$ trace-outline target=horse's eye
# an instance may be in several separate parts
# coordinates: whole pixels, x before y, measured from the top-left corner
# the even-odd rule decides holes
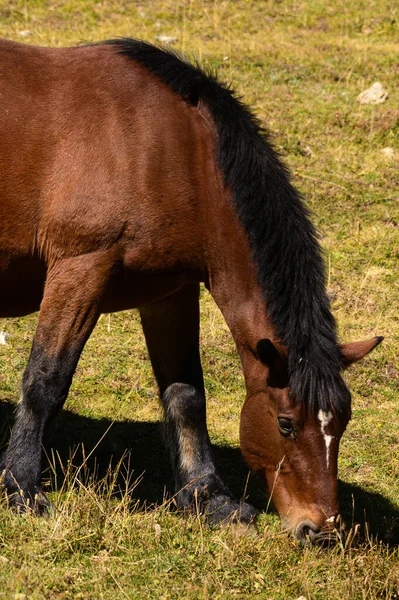
[[[283,417],[278,417],[278,424],[281,434],[285,436],[294,435],[295,438],[295,430],[294,428],[291,420],[287,418]]]

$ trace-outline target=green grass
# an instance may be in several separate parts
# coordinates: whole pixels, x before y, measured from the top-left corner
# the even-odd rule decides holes
[[[383,346],[346,374],[353,393],[353,418],[343,439],[340,453],[341,507],[349,526],[361,523],[360,533],[334,549],[303,548],[280,532],[278,516],[266,510],[267,502],[251,477],[248,489],[250,499],[262,510],[257,537],[232,529],[207,528],[195,516],[183,520],[163,498],[171,475],[162,446],[158,422],[161,416],[155,387],[137,315],[133,312],[102,317],[84,352],[63,414],[57,419],[47,449],[50,463],[44,477],[58,512],[53,518],[18,517],[0,506],[0,598],[185,598],[356,599],[399,598],[399,290],[398,275],[399,253],[399,111],[398,64],[399,8],[390,0],[346,1],[298,0],[151,1],[141,2],[0,0],[0,35],[35,44],[61,46],[127,35],[154,41],[159,34],[178,37],[175,47],[217,71],[222,79],[232,82],[273,133],[275,143],[294,174],[295,183],[304,192],[321,235],[328,269],[328,286],[343,342],[384,334]],[[247,472],[238,452],[239,415],[245,392],[241,370],[229,332],[207,292],[202,293],[202,349],[208,399],[208,423],[216,454],[236,495],[244,494]],[[36,316],[0,322],[0,328],[12,334],[8,346],[0,346],[0,418],[6,436],[33,334]],[[389,92],[388,101],[378,106],[359,105],[357,95],[378,79]],[[390,160],[380,150],[393,147],[397,154]],[[81,441],[91,456],[82,463]],[[111,456],[118,481],[107,471]]]

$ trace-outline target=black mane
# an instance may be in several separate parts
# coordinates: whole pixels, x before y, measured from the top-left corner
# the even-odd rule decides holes
[[[196,106],[200,101],[206,104],[218,129],[219,161],[226,185],[232,190],[235,205],[240,221],[248,234],[259,279],[267,306],[268,313],[277,335],[288,349],[291,393],[311,409],[350,411],[350,394],[340,374],[341,360],[334,321],[325,289],[325,276],[321,249],[307,210],[298,191],[292,186],[287,168],[283,165],[259,122],[229,88],[173,52],[156,47],[144,42],[131,39],[118,39],[107,42],[116,46],[118,52],[138,62],[191,105]]]

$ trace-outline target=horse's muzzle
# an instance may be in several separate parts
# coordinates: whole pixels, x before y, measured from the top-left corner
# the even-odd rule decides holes
[[[322,528],[310,520],[304,520],[298,524],[294,531],[294,535],[304,545],[314,544],[328,546],[332,546],[341,541],[344,528],[344,524],[340,515],[337,515],[328,519]]]

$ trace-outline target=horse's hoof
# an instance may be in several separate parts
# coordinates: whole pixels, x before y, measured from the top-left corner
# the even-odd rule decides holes
[[[56,512],[55,506],[47,497],[42,491],[38,491],[35,495],[33,510],[35,513],[41,516],[54,516]]]
[[[30,494],[26,495],[21,491],[10,494],[7,494],[7,502],[9,507],[15,512],[19,514],[24,514],[29,513],[41,516],[50,516],[56,513],[55,507],[51,501],[49,501],[45,494],[41,491],[37,491],[34,496]]]
[[[257,514],[256,509],[246,502],[239,502],[224,494],[216,494],[211,497],[207,503],[205,514],[206,520],[210,525],[225,524],[235,524],[240,523],[248,526],[253,525]]]

